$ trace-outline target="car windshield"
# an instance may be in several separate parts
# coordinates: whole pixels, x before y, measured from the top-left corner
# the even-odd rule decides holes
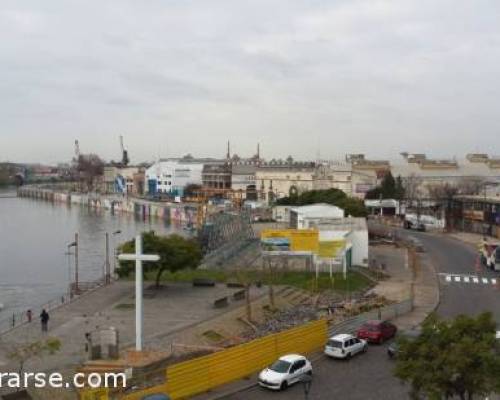
[[[269,369],[275,372],[282,373],[288,372],[289,369],[291,364],[289,362],[281,360],[278,360],[270,366]]]
[[[342,348],[342,342],[335,340],[329,340],[327,344],[327,346],[337,348]]]

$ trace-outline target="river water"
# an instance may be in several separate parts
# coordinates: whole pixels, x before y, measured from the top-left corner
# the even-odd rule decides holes
[[[154,230],[161,234],[165,234],[183,231],[178,227],[174,227],[157,220],[144,221],[131,214],[121,214],[114,217],[108,210],[91,210],[87,208],[24,198],[6,198],[2,196],[16,194],[12,190],[0,189],[0,304],[3,304],[3,311],[0,311],[0,320],[15,312],[40,305],[67,293],[69,281],[73,281],[74,271],[74,254],[68,254],[67,245],[74,241],[75,232],[79,232],[79,271],[80,281],[93,281],[102,277],[105,260],[105,233],[110,232],[110,254],[112,266],[114,250],[119,243],[131,239],[138,233],[149,230]],[[117,230],[122,232],[113,235]]]

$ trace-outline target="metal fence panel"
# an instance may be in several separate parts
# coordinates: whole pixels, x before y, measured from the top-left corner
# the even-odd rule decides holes
[[[320,320],[295,328],[252,341],[241,345],[206,356],[171,366],[167,370],[167,378],[169,394],[174,400],[194,395],[252,374],[264,367],[280,356],[290,352],[307,353],[317,349],[326,343],[326,320]]]
[[[108,393],[110,391],[106,388],[96,388],[94,389],[87,389],[83,390],[80,394],[80,399],[83,400],[106,400],[110,399]]]
[[[248,376],[258,371],[280,356],[289,353],[309,353],[319,349],[325,344],[328,336],[339,333],[354,332],[365,322],[372,319],[391,319],[408,312],[412,310],[412,300],[408,299],[400,303],[394,304],[359,315],[328,327],[326,320],[315,321],[301,326],[268,336],[202,357],[172,365],[166,369],[166,384],[124,395],[123,400],[139,400],[147,394],[166,393],[174,400],[185,398],[204,392],[216,387]],[[81,397],[82,400],[96,400],[107,399],[107,397]]]

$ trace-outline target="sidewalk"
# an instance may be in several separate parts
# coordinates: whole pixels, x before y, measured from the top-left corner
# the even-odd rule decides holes
[[[425,318],[437,308],[440,300],[439,283],[437,273],[435,267],[431,262],[427,254],[423,253],[417,253],[416,263],[414,267],[413,290],[413,308],[412,312],[398,318],[394,321],[399,328],[403,330],[409,330],[414,328],[421,324]]]
[[[474,246],[475,249],[477,249],[479,244],[482,243],[483,239],[486,238],[488,243],[493,244],[500,245],[500,239],[494,238],[495,237],[485,236],[480,234],[464,232],[454,232],[450,233],[443,233],[444,236],[450,237],[463,242],[470,245]]]
[[[29,371],[52,371],[69,372],[83,363],[88,358],[85,349],[85,332],[95,332],[112,327],[118,329],[121,351],[134,345],[135,335],[135,301],[134,282],[117,281],[90,294],[83,296],[72,303],[63,306],[50,312],[49,333],[42,333],[38,315],[33,316],[33,322],[18,327],[0,336],[0,362],[1,370],[18,370],[8,357],[14,348],[36,342],[49,337],[57,337],[61,342],[61,350],[55,354],[46,356],[41,359],[33,359],[26,366]],[[227,288],[224,284],[213,287],[194,287],[189,283],[170,283],[159,290],[145,290],[144,305],[144,338],[146,346],[150,349],[169,349],[175,335],[186,335],[186,330],[194,330],[189,328],[242,308],[244,302],[232,300],[226,308],[213,308],[214,300],[223,296],[231,297],[239,288]],[[251,295],[252,299],[260,297],[264,289],[252,288]]]

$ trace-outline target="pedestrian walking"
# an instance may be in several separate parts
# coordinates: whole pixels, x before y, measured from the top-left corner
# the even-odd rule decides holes
[[[49,314],[48,313],[45,309],[43,309],[40,315],[41,324],[42,332],[47,332],[48,330],[48,322],[50,318]]]
[[[31,323],[32,321],[32,310],[30,309],[28,309],[26,313],[27,317],[28,323]]]

